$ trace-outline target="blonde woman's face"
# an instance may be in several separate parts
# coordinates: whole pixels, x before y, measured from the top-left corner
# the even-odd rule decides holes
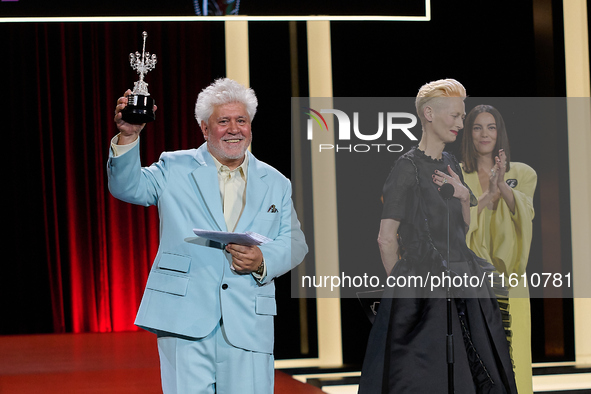
[[[447,144],[455,141],[459,132],[463,127],[463,122],[465,115],[465,108],[464,101],[459,97],[442,97],[436,99],[432,104],[432,114],[431,127],[435,135],[443,142]]]

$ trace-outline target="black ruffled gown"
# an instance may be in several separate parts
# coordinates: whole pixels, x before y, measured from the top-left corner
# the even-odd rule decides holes
[[[434,290],[415,286],[387,288],[369,337],[359,388],[359,394],[406,393],[448,393],[448,368],[446,352],[447,318],[446,287],[439,287]],[[419,276],[426,278],[444,272],[447,256],[447,226],[446,203],[439,194],[437,185],[432,182],[432,175],[436,169],[448,174],[448,165],[462,178],[462,173],[457,160],[445,151],[441,160],[434,160],[415,147],[398,159],[384,186],[384,198],[383,219],[391,218],[401,221],[398,231],[402,257],[392,271],[391,276]],[[478,291],[471,288],[455,288],[452,292],[452,325],[454,341],[454,381],[455,393],[517,393],[507,341],[498,304],[487,279]],[[494,267],[478,257],[466,246],[464,222],[460,200],[452,197],[449,201],[450,219],[450,256],[452,275],[487,277]]]

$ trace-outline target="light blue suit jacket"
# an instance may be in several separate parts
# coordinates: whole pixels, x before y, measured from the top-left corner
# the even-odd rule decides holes
[[[259,284],[251,274],[239,274],[230,269],[231,256],[218,247],[212,247],[209,241],[194,236],[193,228],[227,231],[223,213],[216,167],[205,143],[197,149],[163,153],[158,162],[142,169],[140,162],[139,144],[123,155],[109,158],[107,168],[110,190],[113,196],[124,201],[145,206],[158,205],[160,221],[160,242],[158,252],[150,273],[135,324],[152,332],[164,331],[193,338],[205,337],[213,330],[222,317],[227,338],[232,345],[248,350],[273,353],[273,317],[276,313],[274,278],[288,272],[302,261],[308,249],[292,204],[290,181],[270,166],[258,160],[248,151],[249,159],[246,192],[246,205],[234,231],[238,232],[253,231],[274,240],[260,247],[266,263],[267,275]],[[273,205],[278,209],[274,214],[268,209]]]

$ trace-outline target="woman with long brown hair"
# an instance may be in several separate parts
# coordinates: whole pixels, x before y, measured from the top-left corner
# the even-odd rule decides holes
[[[510,161],[510,148],[504,120],[498,110],[489,105],[478,105],[467,114],[462,145],[462,169],[465,181],[478,199],[478,205],[471,208],[470,227],[466,239],[467,244],[478,256],[491,262],[499,273],[505,276],[505,283],[515,284],[519,278],[519,284],[509,289],[509,299],[506,308],[511,318],[505,319],[507,337],[511,345],[517,386],[520,394],[532,393],[531,328],[529,293],[523,282],[523,275],[526,270],[532,236],[532,220],[534,216],[533,197],[537,181],[536,172],[527,164]]]

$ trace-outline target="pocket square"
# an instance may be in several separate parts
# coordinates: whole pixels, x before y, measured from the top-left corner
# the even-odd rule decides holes
[[[274,204],[270,206],[267,212],[273,213],[277,213],[278,211],[278,210]]]

